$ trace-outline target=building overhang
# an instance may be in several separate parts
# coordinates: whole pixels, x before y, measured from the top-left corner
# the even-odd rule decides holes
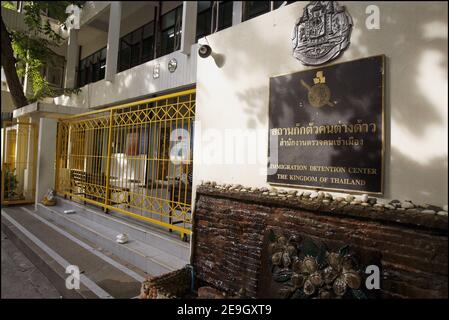
[[[62,118],[77,114],[83,113],[89,111],[84,108],[73,107],[58,105],[51,103],[39,102],[35,102],[29,105],[13,110],[13,118],[27,117],[31,116],[35,116],[47,118]]]

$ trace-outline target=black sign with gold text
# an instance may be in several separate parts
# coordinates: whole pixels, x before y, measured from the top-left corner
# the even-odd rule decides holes
[[[373,193],[382,193],[383,189],[384,79],[385,56],[382,55],[270,78],[268,171],[267,180],[270,184],[293,185],[316,188]]]

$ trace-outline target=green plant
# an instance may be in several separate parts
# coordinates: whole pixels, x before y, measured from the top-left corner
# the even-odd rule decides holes
[[[16,192],[18,184],[18,181],[15,167],[12,171],[9,166],[6,166],[6,170],[4,178],[4,194],[6,199],[11,198],[17,196],[17,192]]]
[[[3,14],[1,18],[1,59],[2,65],[14,105],[18,108],[47,97],[54,97],[63,94],[78,94],[80,90],[69,88],[53,88],[41,72],[46,66],[63,67],[60,57],[54,52],[54,48],[60,47],[64,41],[61,29],[52,28],[57,25],[66,30],[65,23],[70,14],[66,11],[67,5],[74,4],[82,8],[84,2],[76,1],[24,1],[22,11],[24,21],[27,26],[26,30],[21,30],[8,29],[3,20]],[[26,77],[29,81],[31,90],[26,97],[19,77]],[[1,6],[10,10],[16,10],[12,1],[2,1]],[[51,19],[54,23],[53,27],[50,23],[50,19],[44,16],[43,12],[51,13]]]

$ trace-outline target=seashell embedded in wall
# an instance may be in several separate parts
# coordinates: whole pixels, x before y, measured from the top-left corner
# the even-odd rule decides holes
[[[324,244],[317,244],[310,240],[306,239],[300,242],[292,241],[293,237],[288,238],[282,235],[276,235],[272,230],[269,236],[270,242],[268,246],[270,270],[274,281],[283,284],[280,290],[281,296],[286,298],[321,299],[344,298],[368,298],[362,289],[362,272],[358,267],[359,263],[356,259],[354,254],[349,246],[345,246],[341,248],[337,252],[328,250]]]

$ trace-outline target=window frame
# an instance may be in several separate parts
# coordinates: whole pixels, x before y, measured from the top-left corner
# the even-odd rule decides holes
[[[219,13],[218,18],[218,27],[217,32],[225,29],[232,26],[232,22],[233,6],[233,1],[220,1],[219,7],[219,11],[220,11],[223,7],[223,12],[220,12]],[[225,6],[223,4],[229,5],[230,3],[231,11],[231,18],[229,23],[227,24],[221,24],[220,13],[222,13],[222,16],[224,16],[224,11]],[[224,19],[223,20],[224,22]]]
[[[196,41],[197,43],[199,39],[205,36],[210,35],[212,30],[211,26],[212,14],[212,1],[204,1],[209,3],[209,7],[200,11],[197,11],[197,18],[196,29],[196,33],[195,38],[196,36]],[[209,30],[204,33],[199,34],[198,31],[198,22],[200,17],[204,17],[205,16],[206,18],[206,24],[209,22],[208,27]],[[207,22],[207,17],[209,17],[209,21],[208,20]]]
[[[179,36],[181,41],[182,33],[181,35],[182,29],[182,16],[183,4],[181,4],[160,16],[158,32],[158,40],[157,53],[156,58],[162,57],[178,50],[180,50],[176,48],[175,38]],[[162,51],[163,34],[173,28],[174,35],[173,38],[174,45],[173,43],[173,48],[170,48],[166,51]],[[174,12],[175,17],[173,25],[167,26],[164,28],[162,28],[162,24],[164,17],[165,17],[172,13]],[[178,19],[179,17],[179,30],[177,30]]]
[[[136,29],[131,31],[120,38],[119,42],[118,67],[118,73],[132,68],[143,63],[150,61],[154,59],[155,33],[155,21],[153,20],[148,22]],[[144,41],[150,38],[150,52],[148,56],[144,56],[143,51]],[[123,53],[125,50],[129,50],[129,57],[127,63],[123,65],[122,57],[123,59]],[[138,47],[138,57],[135,63],[133,63],[133,47]],[[147,37],[144,37],[144,31],[148,26],[151,31],[151,35]],[[140,36],[137,42],[134,43],[133,38],[136,33],[140,33]],[[122,44],[126,43],[125,44],[129,47],[124,49]],[[131,39],[125,39],[129,37]]]
[[[210,3],[209,7],[197,13],[197,29],[195,37],[197,43],[200,38],[210,35],[213,31],[215,27],[210,24],[212,24],[212,20],[216,15],[213,9],[213,1],[207,1]],[[218,25],[217,32],[223,30],[232,26],[233,1],[219,1],[218,18]],[[200,17],[200,15],[205,15],[209,16],[209,24],[208,28],[209,28],[208,32],[200,34],[198,34],[198,20]],[[224,15],[224,11],[226,6],[230,6],[231,12],[231,18],[229,22],[225,24],[223,19]]]
[[[247,21],[252,19],[258,16],[262,15],[271,11],[271,1],[250,1],[242,3],[244,4],[244,5],[242,17],[242,21]],[[268,8],[265,12],[265,10],[259,11],[261,12],[251,13],[249,12],[250,4],[255,2],[256,3],[268,3]]]
[[[104,79],[105,75],[106,62],[107,52],[107,47],[104,47],[98,50],[82,59],[80,59],[78,65],[77,79],[78,89],[88,84],[97,82]],[[102,52],[104,49],[104,59]]]

